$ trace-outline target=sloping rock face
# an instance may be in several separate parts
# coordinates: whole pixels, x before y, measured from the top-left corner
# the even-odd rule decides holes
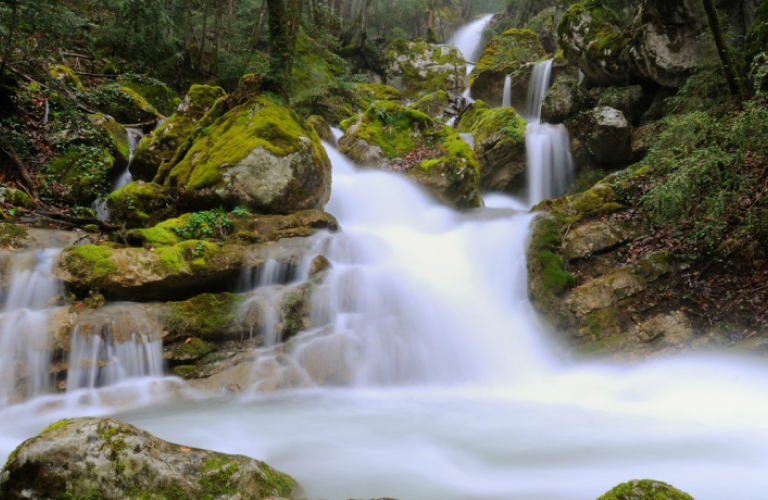
[[[527,164],[525,142],[525,121],[510,107],[491,109],[482,101],[475,101],[467,112],[463,114],[457,129],[463,133],[472,133],[474,147],[480,170],[480,187],[496,191],[511,191],[524,185]]]
[[[274,104],[262,97],[257,97],[229,111],[206,128],[206,133],[198,136],[182,160],[172,168],[163,179],[159,173],[155,181],[179,190],[181,198],[192,207],[205,209],[211,206],[244,207],[258,212],[285,214],[302,210],[322,208],[330,197],[331,164],[316,132],[306,121],[288,108]]]
[[[534,221],[528,249],[529,295],[533,305],[567,340],[576,356],[595,356],[626,360],[643,360],[688,350],[711,349],[737,345],[747,349],[753,348],[729,337],[728,333],[715,329],[689,314],[690,310],[675,297],[680,291],[677,287],[691,270],[692,262],[684,255],[653,247],[654,232],[630,205],[634,193],[629,186],[643,175],[643,170],[629,170],[609,176],[592,188],[580,194],[545,201],[533,208],[547,212]]]
[[[453,127],[445,126],[420,112],[389,101],[382,101],[373,105],[364,113],[342,123],[342,128],[346,129],[344,136],[339,139],[339,151],[346,155],[362,166],[400,172],[424,186],[439,200],[450,205],[463,208],[480,206],[479,183],[479,169],[476,157],[470,146],[461,139]]]
[[[433,92],[441,90],[452,93],[461,93],[466,86],[466,64],[462,55],[455,47],[443,45],[430,44],[418,39],[412,42],[397,38],[390,46],[387,53],[387,83],[393,87],[403,92],[402,97],[406,99],[417,99]]]
[[[294,478],[269,467],[266,463],[240,455],[231,455],[169,443],[135,427],[113,419],[79,418],[56,422],[39,435],[24,442],[9,459],[0,476],[0,497],[7,500],[45,500],[53,498],[135,498],[139,495],[146,500],[222,498],[259,499],[267,497],[289,498],[300,489]]]
[[[530,30],[513,28],[491,38],[479,59],[469,78],[469,82],[472,98],[484,101],[492,107],[502,105],[504,83],[507,75],[512,75],[512,81],[514,88],[512,94],[512,106],[523,110],[532,68],[531,64],[543,59],[546,54],[536,34]]]
[[[172,160],[178,148],[186,141],[199,125],[202,120],[220,98],[227,96],[222,88],[199,85],[193,85],[184,99],[178,106],[173,114],[141,141],[134,152],[130,167],[131,174],[137,180],[152,181],[161,165]]]

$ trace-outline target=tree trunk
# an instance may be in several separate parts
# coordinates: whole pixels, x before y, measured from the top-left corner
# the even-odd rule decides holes
[[[430,43],[438,43],[438,40],[436,32],[434,28],[434,20],[435,0],[428,0],[427,23],[427,41]]]
[[[304,0],[266,0],[268,12],[268,23],[270,36],[269,55],[269,73],[266,78],[269,87],[284,95],[289,96],[291,92],[292,68],[293,53],[298,25]]]
[[[249,43],[249,55],[248,59],[250,60],[254,53],[258,44],[258,41],[260,37],[266,15],[267,0],[262,0],[262,3],[259,12],[258,20],[256,24]]]
[[[234,0],[229,0],[228,5],[228,24],[227,29],[228,27],[227,51],[231,51],[232,49],[234,38],[234,30],[233,26],[234,20]]]
[[[716,9],[712,0],[702,0],[712,34],[721,60],[723,65],[730,92],[733,97],[741,100],[742,96],[742,91],[733,61],[728,47],[724,39],[720,20]]]

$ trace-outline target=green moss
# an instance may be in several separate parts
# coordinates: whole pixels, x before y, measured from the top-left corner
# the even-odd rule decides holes
[[[483,72],[490,71],[503,74],[509,74],[515,70],[523,63],[537,61],[546,55],[537,35],[529,29],[512,28],[499,35],[492,37],[486,45],[475,67],[470,76],[470,86],[474,81],[477,75]]]
[[[94,126],[102,129],[108,135],[111,145],[113,154],[116,158],[120,158],[127,162],[130,154],[128,138],[125,128],[119,124],[113,117],[97,113],[90,116],[90,123]]]
[[[65,260],[69,271],[72,275],[81,276],[88,276],[94,280],[105,277],[117,271],[117,265],[111,260],[112,252],[111,248],[104,246],[88,244],[68,248]]]
[[[151,228],[135,229],[129,232],[129,237],[132,239],[137,239],[141,241],[143,246],[147,248],[166,246],[172,246],[178,243],[180,239],[173,231],[166,227],[161,227],[159,225]]]
[[[762,1],[757,9],[753,23],[749,28],[745,38],[744,49],[745,68],[749,68],[758,54],[768,49],[768,2]]]
[[[49,72],[53,78],[61,81],[67,85],[81,91],[85,90],[77,74],[73,70],[66,66],[62,65],[54,65]]]
[[[597,61],[616,59],[629,43],[630,39],[623,34],[618,28],[620,24],[619,16],[612,10],[604,5],[601,0],[587,0],[570,6],[557,28],[558,37],[563,37],[569,30],[574,29],[586,40],[587,57]],[[582,23],[582,16],[587,16],[592,20]]]
[[[437,118],[442,117],[450,105],[450,101],[448,93],[444,90],[441,90],[425,95],[410,105],[411,108],[421,112],[433,118]]]
[[[539,253],[538,257],[542,265],[542,278],[544,285],[551,289],[554,293],[559,294],[575,285],[576,281],[574,276],[564,271],[564,264],[562,258],[549,251],[544,251]]]
[[[393,87],[381,84],[373,83],[357,83],[355,86],[357,91],[358,97],[356,104],[361,109],[366,109],[375,102],[384,100],[399,101],[402,97],[401,92]]]
[[[198,367],[194,365],[181,365],[173,368],[173,373],[177,376],[184,379],[188,378],[192,378],[198,371]]]
[[[406,152],[411,151],[422,145],[420,141],[421,134],[413,133],[414,129],[421,131],[428,131],[434,124],[430,117],[418,111],[403,106],[397,103],[388,101],[382,101],[370,107],[363,115],[362,121],[355,134],[369,143],[380,147],[387,158],[398,158]]]
[[[18,246],[28,235],[28,229],[26,226],[7,223],[0,223],[0,245],[5,246]]]
[[[260,147],[277,156],[285,156],[299,150],[300,144],[299,137],[314,137],[317,143],[316,147],[321,148],[317,134],[309,134],[307,129],[301,125],[305,122],[288,108],[275,105],[263,98],[255,98],[247,103],[235,108],[214,122],[208,129],[206,134],[196,140],[182,161],[171,170],[165,184],[169,186],[182,186],[189,190],[217,187],[224,181],[219,167],[225,165],[235,165],[243,159],[253,150]]]
[[[694,500],[691,496],[665,483],[651,480],[634,480],[618,485],[605,494],[599,497],[597,500],[628,500],[632,499],[655,500]]]
[[[411,41],[396,38],[389,47],[386,56],[387,61],[391,66],[396,62],[399,69],[397,76],[401,79],[403,91],[402,96],[407,99],[416,98],[440,90],[453,90],[459,81],[463,82],[465,67],[464,59],[456,48],[427,43],[422,38]],[[447,66],[453,66],[454,71],[445,71]]]
[[[481,143],[494,134],[501,132],[504,138],[508,139],[517,144],[524,140],[526,124],[525,120],[511,107],[496,108],[492,109],[480,101],[481,105],[471,107],[461,118],[459,132],[472,132],[475,144]]]
[[[141,75],[129,75],[120,77],[117,81],[120,85],[133,91],[147,101],[154,108],[160,113],[166,116],[170,115],[176,107],[178,99],[174,91],[160,81],[153,78]]]
[[[267,480],[261,491],[261,496],[266,497],[277,496],[281,498],[291,498],[294,490],[298,487],[298,483],[291,477],[286,474],[277,471],[265,463],[259,461],[259,467],[264,474]]]
[[[137,181],[111,193],[107,202],[115,222],[126,224],[128,227],[147,226],[152,226],[164,220],[177,214],[176,204],[163,187],[154,183],[146,183],[142,181]]]
[[[60,429],[72,423],[72,419],[63,419],[50,424],[41,431],[40,435],[46,434],[46,433]]]
[[[239,322],[238,311],[244,299],[239,295],[231,293],[222,293],[220,294],[202,294],[186,301],[167,303],[168,307],[161,315],[161,323],[169,332],[172,337],[187,336],[195,336],[202,339],[213,340],[218,339]]]
[[[70,146],[63,155],[57,157],[49,165],[42,167],[45,173],[50,174],[51,180],[43,186],[44,190],[50,191],[51,196],[86,206],[90,205],[97,197],[105,195],[109,187],[109,174],[114,164],[114,157],[107,148],[83,145]],[[54,189],[57,184],[61,189]]]

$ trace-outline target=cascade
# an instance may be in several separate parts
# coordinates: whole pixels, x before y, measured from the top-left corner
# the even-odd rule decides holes
[[[141,129],[127,126],[126,130],[129,148],[128,163],[124,171],[120,173],[113,184],[111,193],[126,186],[131,183],[133,179],[129,169],[133,154],[144,134]],[[107,206],[107,200],[101,198],[96,200],[92,204],[92,208],[98,219],[102,221],[107,221],[110,215]]]
[[[452,37],[452,43],[462,54],[467,62],[467,75],[471,72],[474,67],[474,63],[479,57],[482,51],[484,39],[483,32],[493,17],[493,14],[487,14],[457,30]]]
[[[544,199],[555,197],[563,194],[573,180],[573,163],[570,151],[570,141],[567,130],[563,124],[556,125],[541,123],[541,114],[542,102],[550,85],[552,61],[551,59],[535,65],[532,73],[527,97],[525,118],[528,123],[526,127],[527,172],[528,180],[528,202],[531,207]]]
[[[19,399],[32,398],[48,392],[50,387],[49,373],[50,355],[48,348],[50,332],[49,321],[53,310],[49,304],[59,292],[59,283],[51,274],[51,269],[60,251],[55,249],[47,249],[22,252],[14,257],[9,286],[5,292],[5,301],[0,318],[0,409]],[[16,380],[23,380],[23,387],[16,387]]]
[[[502,102],[502,107],[508,107],[512,106],[512,101],[511,103],[512,95],[512,75],[507,75],[504,82]]]

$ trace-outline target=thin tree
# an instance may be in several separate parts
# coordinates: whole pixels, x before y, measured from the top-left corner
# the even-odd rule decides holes
[[[268,23],[270,39],[269,46],[269,73],[266,79],[269,87],[286,95],[290,95],[291,89],[293,55],[300,17],[303,6],[303,0],[266,0],[267,4]]]
[[[730,92],[735,99],[742,99],[742,90],[733,60],[729,49],[725,41],[718,13],[712,0],[702,0],[703,5],[707,16],[709,26],[713,36],[725,73]]]

